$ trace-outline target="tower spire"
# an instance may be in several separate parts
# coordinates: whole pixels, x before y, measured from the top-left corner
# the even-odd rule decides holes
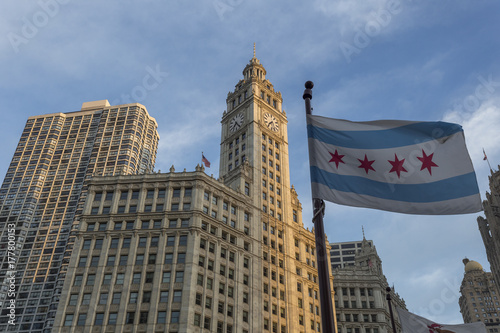
[[[256,44],[254,41],[253,50],[253,58],[256,58]]]

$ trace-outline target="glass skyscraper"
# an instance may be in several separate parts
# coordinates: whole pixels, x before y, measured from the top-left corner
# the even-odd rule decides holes
[[[62,113],[56,113],[29,117],[26,124],[0,190],[0,231],[1,235],[0,250],[0,331],[35,332],[50,332],[52,327],[74,242],[74,233],[78,228],[79,216],[82,211],[86,195],[86,181],[94,175],[107,175],[151,173],[154,167],[159,137],[155,119],[150,116],[144,106],[138,103],[110,106],[107,100],[83,103],[81,111]],[[11,320],[15,325],[9,324]]]

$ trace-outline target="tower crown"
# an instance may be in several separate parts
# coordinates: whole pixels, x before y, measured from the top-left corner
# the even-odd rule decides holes
[[[247,64],[243,71],[243,75],[246,81],[254,77],[258,78],[261,80],[265,80],[266,71],[265,69],[258,59],[256,58],[255,43],[254,44],[254,50],[252,59],[250,59],[249,64]]]
[[[473,260],[470,260],[466,258],[463,261],[464,265],[465,265],[464,269],[467,274],[467,272],[476,271],[483,271],[483,268],[481,264]]]

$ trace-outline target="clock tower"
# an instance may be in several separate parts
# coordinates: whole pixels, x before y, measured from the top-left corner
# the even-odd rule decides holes
[[[222,117],[221,150],[219,175],[224,178],[225,184],[233,188],[254,187],[257,191],[264,183],[259,182],[262,174],[268,188],[271,183],[273,189],[289,188],[287,121],[286,114],[282,108],[282,97],[280,92],[275,91],[271,82],[266,79],[266,71],[255,55],[254,49],[254,55],[243,71],[243,78],[236,85],[234,91],[229,92],[226,100],[227,108]]]
[[[283,98],[266,77],[266,70],[256,57],[254,45],[254,53],[252,58],[243,70],[243,77],[227,95],[227,108],[222,117],[221,149],[219,174],[225,185],[244,193],[249,197],[249,203],[254,207],[250,235],[259,246],[257,256],[261,258],[261,265],[252,269],[255,280],[262,284],[262,298],[254,298],[257,313],[263,312],[263,316],[257,315],[256,320],[263,320],[262,332],[291,332],[320,331],[319,294],[316,263],[315,242],[314,234],[303,226],[301,212],[302,208],[295,190],[290,184],[288,139],[286,114],[282,107]]]

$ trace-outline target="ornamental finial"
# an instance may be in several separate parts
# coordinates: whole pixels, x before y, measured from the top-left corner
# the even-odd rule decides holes
[[[254,41],[253,50],[253,58],[256,58],[256,44]]]

